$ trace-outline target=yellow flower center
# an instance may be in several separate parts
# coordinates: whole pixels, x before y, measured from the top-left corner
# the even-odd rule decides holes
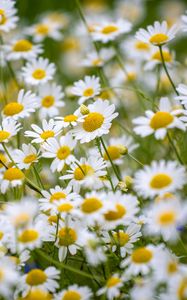
[[[128,72],[127,77],[128,82],[129,81],[133,81],[137,79],[136,78],[137,76],[135,72]]]
[[[149,40],[152,44],[159,45],[163,44],[163,43],[167,42],[169,37],[165,34],[161,33],[156,33],[158,34],[155,34],[152,36],[151,37]]]
[[[120,282],[121,284],[121,279],[117,277],[112,277],[108,279],[106,285],[108,288],[114,287],[115,286],[119,284]]]
[[[97,58],[97,59],[92,60],[92,65],[95,66],[100,65],[103,61],[101,59]]]
[[[169,51],[163,50],[162,53],[163,53],[163,57],[165,62],[170,62],[172,61],[172,57]],[[161,56],[160,51],[155,52],[152,56],[152,59],[155,60],[162,61],[162,57]]]
[[[167,269],[169,274],[173,274],[173,273],[177,272],[178,268],[178,266],[176,262],[174,260],[172,263],[171,261],[168,265]]]
[[[4,173],[4,177],[3,177],[4,179],[9,181],[18,180],[23,180],[24,178],[24,174],[20,169],[16,168],[11,168],[7,169]]]
[[[40,80],[44,78],[45,78],[46,74],[45,70],[41,69],[36,69],[32,74],[32,75],[35,79]]]
[[[3,112],[6,116],[12,116],[18,114],[22,111],[23,111],[24,107],[21,103],[16,102],[13,102],[9,103],[4,107]]]
[[[10,133],[6,131],[2,130],[0,130],[0,142],[2,142],[7,139],[10,135]]]
[[[54,102],[55,102],[55,98],[54,97],[49,95],[50,96],[45,96],[42,100],[42,106],[48,108],[52,106],[53,106]]]
[[[94,174],[94,170],[91,166],[87,165],[80,165],[80,167],[77,167],[74,171],[74,178],[79,181],[79,180],[83,180],[86,176],[90,176]]]
[[[89,198],[84,199],[84,200],[81,206],[81,210],[85,213],[92,213],[98,210],[103,207],[103,206],[102,202],[98,199],[93,197]]]
[[[73,206],[73,205],[69,203],[65,203],[58,206],[58,211],[61,212],[70,212],[72,210]]]
[[[174,117],[168,112],[163,112],[159,111],[155,113],[150,122],[150,126],[155,130],[162,128],[165,128],[166,127],[173,122]]]
[[[165,226],[166,224],[166,226],[172,224],[176,221],[176,215],[174,211],[167,211],[169,212],[165,212],[161,214],[160,214],[159,218],[159,222],[160,224]]]
[[[4,276],[4,272],[1,268],[0,270],[0,282],[3,281]]]
[[[23,161],[23,162],[27,164],[31,163],[37,159],[37,155],[35,154],[29,154],[31,155],[26,156]]]
[[[63,227],[65,228],[61,228],[58,233],[59,240],[59,244],[62,246],[67,246],[71,245],[75,243],[77,239],[77,235],[75,230],[69,227]]]
[[[2,240],[4,235],[4,234],[1,230],[0,232],[0,240]]]
[[[110,34],[115,32],[118,31],[118,27],[114,25],[108,25],[104,27],[101,32],[104,34]]]
[[[39,235],[37,231],[34,229],[26,229],[19,235],[18,240],[23,243],[27,243],[32,242],[38,239]]]
[[[155,189],[160,189],[164,188],[168,186],[172,183],[172,178],[168,175],[163,173],[159,173],[159,174],[154,175],[150,182],[150,186]]]
[[[65,159],[70,155],[71,151],[69,147],[67,146],[63,146],[59,148],[57,152],[57,157],[59,160],[63,160]]]
[[[62,192],[55,192],[55,193],[51,195],[50,200],[50,202],[59,201],[57,200],[65,199],[66,198],[66,194]]]
[[[116,204],[116,210],[111,210],[106,213],[105,214],[104,216],[107,221],[113,221],[117,220],[121,218],[126,214],[126,210],[125,207],[120,204]]]
[[[68,115],[64,117],[64,122],[67,122],[68,123],[76,121],[78,118],[78,117],[72,114],[73,115]]]
[[[27,274],[26,279],[26,283],[31,286],[36,286],[42,284],[47,281],[47,277],[45,273],[45,272],[39,269],[35,269],[33,270],[32,270]]]
[[[102,114],[95,112],[91,113],[89,113],[85,118],[83,123],[83,127],[85,131],[89,132],[93,132],[94,131],[101,127],[104,121],[104,118]]]
[[[6,23],[7,19],[5,15],[5,14],[4,10],[0,9],[0,25],[4,25]]]
[[[143,42],[139,41],[138,40],[135,44],[135,48],[141,51],[148,50],[150,49],[150,46],[147,44]]]
[[[93,88],[88,88],[84,90],[83,95],[85,97],[91,97],[94,93],[94,92]]]
[[[177,295],[178,293],[178,299],[181,300],[187,300],[187,295],[186,297],[187,291],[187,278],[186,278],[182,279],[182,280],[180,284],[177,293],[178,291]]]
[[[0,168],[4,167],[3,164],[6,164],[7,163],[7,159],[6,156],[3,153],[0,153]],[[0,131],[1,134],[1,131]],[[1,141],[1,138],[0,141]],[[1,163],[1,162],[3,162]],[[4,163],[2,164],[2,163]]]
[[[128,234],[124,232],[121,231],[113,233],[113,235],[114,241],[122,247],[123,246],[128,242],[130,238]]]
[[[53,223],[57,223],[58,219],[57,215],[53,215],[48,217],[48,221],[52,226]]]
[[[107,147],[107,151],[109,155],[112,160],[116,160],[116,159],[120,158],[121,154],[120,152],[120,148],[116,146],[111,146],[113,145]],[[103,156],[105,160],[109,160],[107,153],[104,153],[104,156]]]
[[[32,43],[30,41],[26,40],[22,39],[24,40],[20,40],[15,43],[13,47],[13,51],[18,52],[26,52],[31,50],[32,48]]]
[[[30,217],[28,213],[23,213],[25,212],[18,214],[14,219],[14,225],[17,227],[22,226],[29,222],[30,221]]]
[[[78,292],[73,290],[68,290],[70,291],[66,291],[62,299],[63,300],[81,300],[82,296],[81,298],[80,292],[79,294]]]
[[[22,300],[52,300],[52,295],[51,295],[47,292],[43,290],[37,289],[32,289],[26,297],[19,299]]]
[[[41,138],[45,140],[46,140],[51,137],[54,137],[54,132],[49,130],[47,131],[45,131],[41,134],[40,135]]]
[[[152,251],[144,247],[140,247],[142,248],[139,248],[133,251],[132,255],[131,256],[133,262],[136,263],[140,264],[147,263],[152,259],[153,255]]]
[[[36,28],[36,32],[41,35],[47,35],[49,31],[49,27],[47,25],[43,24],[38,24]]]

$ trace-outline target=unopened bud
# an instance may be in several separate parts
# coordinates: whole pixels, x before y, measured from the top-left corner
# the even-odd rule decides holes
[[[128,154],[128,148],[122,145],[119,145],[117,146],[121,155],[125,155]]]
[[[117,185],[120,190],[125,192],[128,191],[126,183],[123,181],[119,181]]]
[[[82,115],[86,115],[89,114],[90,111],[89,110],[87,106],[83,104],[80,106],[80,111]]]
[[[125,181],[126,186],[128,189],[132,188],[133,182],[133,178],[129,176],[125,176],[124,183]]]

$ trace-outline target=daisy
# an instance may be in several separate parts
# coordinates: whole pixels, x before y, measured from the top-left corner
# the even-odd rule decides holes
[[[15,239],[14,230],[12,225],[6,216],[2,215],[1,214],[0,223],[0,258],[3,253],[4,256],[4,252],[6,252],[8,248],[11,252],[11,253],[15,253]]]
[[[132,26],[130,22],[125,20],[120,19],[115,22],[105,21],[104,21],[95,26],[95,30],[92,32],[91,33],[92,36],[94,41],[100,41],[103,43],[108,43],[106,42],[112,41],[119,37],[121,34],[128,33],[131,29]]]
[[[87,300],[91,299],[92,295],[92,291],[86,286],[79,286],[75,284],[74,285],[68,286],[68,288],[62,291],[56,295],[55,300],[68,300],[72,299]]]
[[[85,238],[84,252],[85,252],[87,262],[92,266],[96,266],[106,261],[106,256],[104,250],[104,246],[103,248],[99,239],[94,232],[89,232]]]
[[[3,174],[2,173],[0,177],[1,179],[1,185],[0,187],[2,194],[5,194],[8,188],[10,187],[14,187],[22,185],[23,181],[24,181],[25,177],[24,173],[18,168],[16,167],[11,167],[7,169],[6,169]]]
[[[41,45],[36,45],[32,44],[32,42],[26,39],[18,39],[13,41],[10,43],[11,44],[6,46],[7,54],[7,59],[10,60],[21,60],[19,59],[30,60],[35,59],[37,56],[43,52]]]
[[[107,281],[105,286],[97,291],[97,296],[101,296],[101,295],[105,294],[107,295],[107,299],[112,300],[119,297],[120,295],[120,289],[124,284],[124,279],[117,274],[113,274]]]
[[[74,140],[70,134],[66,134],[65,136],[61,136],[58,142],[55,138],[52,138],[48,139],[46,143],[43,144],[42,148],[44,151],[41,156],[48,158],[52,158],[54,159],[52,163],[50,169],[51,167],[52,172],[58,171],[59,173],[63,169],[65,164],[69,165],[75,160],[75,156],[72,153],[76,145],[76,140]]]
[[[157,298],[157,296],[155,296],[155,284],[152,279],[150,279],[144,278],[146,279],[141,278],[139,279],[138,277],[138,281],[132,289],[131,288],[130,295],[130,299],[135,300],[151,300],[149,299],[156,300]]]
[[[1,276],[0,285],[0,295],[4,298],[5,296],[5,299],[13,299],[13,288],[15,287],[19,280],[19,274],[16,270],[15,265],[10,258],[5,256],[6,257],[1,258],[0,261],[0,272]]]
[[[29,169],[32,164],[38,162],[39,156],[39,154],[37,150],[31,144],[27,145],[28,144],[22,144],[22,150],[18,149],[15,150],[12,156],[14,160],[14,161],[18,167],[18,168],[23,169]]]
[[[16,27],[16,24],[18,20],[18,16],[17,18],[15,15],[17,11],[14,6],[16,2],[11,0],[1,0],[0,7],[0,31],[3,32],[8,32]]]
[[[98,189],[102,187],[102,183],[100,179],[101,176],[105,176],[106,174],[106,165],[103,159],[98,155],[93,155],[95,156],[90,156],[87,160],[86,158],[82,158],[77,162],[78,161],[73,162],[70,166],[70,170],[67,170],[67,174],[60,177],[60,179],[65,180],[70,180],[69,184],[73,187],[74,191],[79,191],[81,186],[88,188],[91,188]]]
[[[106,63],[112,58],[115,56],[115,52],[114,52],[113,48],[102,48],[99,53],[94,52],[90,53],[89,52],[87,56],[81,63],[81,65],[85,67],[101,67]]]
[[[156,47],[154,47],[151,51],[149,56],[147,57],[146,62],[144,68],[145,71],[152,70],[157,66],[162,64],[162,58],[159,49]],[[171,67],[172,65],[176,64],[175,58],[175,54],[172,50],[172,52],[167,48],[166,47],[162,49],[162,51],[164,62],[165,62],[167,67]]]
[[[69,114],[63,117],[56,117],[55,119],[57,124],[60,124],[62,128],[67,128],[68,126],[73,127],[78,126],[76,125],[80,122],[83,122],[84,120],[84,116],[82,115],[80,115],[79,109],[77,110],[72,114]]]
[[[50,80],[52,80],[56,69],[54,63],[49,63],[49,61],[47,58],[45,59],[41,57],[38,58],[26,63],[26,67],[25,65],[22,69],[22,77],[25,82],[30,85],[36,85],[43,84]]]
[[[127,38],[124,42],[122,42],[121,46],[121,50],[131,59],[137,60],[139,61],[143,61],[148,58],[150,54],[151,46],[148,44],[141,41],[136,40],[133,35],[133,37],[132,37]],[[131,51],[128,50],[131,49]]]
[[[48,20],[44,21],[43,21],[40,23],[35,24],[29,28],[26,29],[26,33],[31,36],[33,37],[34,42],[41,42],[48,37],[58,41],[62,39],[62,35],[60,31],[59,26],[55,25],[54,22],[48,22]]]
[[[179,166],[176,161],[166,161],[162,160],[158,162],[157,161],[153,161],[150,166],[146,166],[141,170],[137,171],[134,178],[134,187],[138,194],[145,198],[149,197],[153,197],[157,195],[161,195],[167,192],[173,192],[177,190],[182,188],[186,182],[185,178],[186,176],[185,168],[183,166]]]
[[[38,99],[35,94],[30,91],[25,92],[23,89],[21,91],[20,89],[18,96],[17,101],[10,102],[3,107],[2,113],[4,117],[14,118],[15,119],[28,117],[31,113],[35,112],[35,111],[38,106]]]
[[[133,123],[137,126],[134,127],[134,132],[142,137],[148,136],[152,134],[154,134],[155,138],[158,139],[164,139],[167,133],[168,129],[175,128],[176,128],[180,129],[184,131],[186,129],[185,125],[180,118],[181,114],[182,112],[183,114],[183,109],[179,108],[172,107],[172,106],[168,98],[164,97],[160,99],[159,107],[159,111],[155,112],[149,110],[145,112],[146,116],[147,117],[140,117],[133,119]]]
[[[59,108],[63,107],[65,104],[63,100],[61,99],[64,97],[64,93],[62,92],[62,88],[54,83],[46,83],[48,84],[40,85],[38,91],[39,99],[41,107],[39,111],[39,114],[41,118],[51,117],[55,116],[59,114]]]
[[[45,120],[42,121],[42,128],[37,125],[33,124],[32,123],[31,128],[34,130],[32,131],[25,131],[25,136],[28,137],[34,138],[32,141],[32,143],[38,143],[42,144],[42,143],[47,141],[50,138],[55,137],[60,134],[62,130],[61,131],[62,127],[61,124],[57,124],[53,119],[50,119],[48,122]]]
[[[51,293],[45,291],[45,290],[37,288],[33,288],[35,289],[31,289],[29,293],[24,297],[21,298],[21,300],[28,300],[35,299],[50,300],[52,299]]]
[[[1,124],[0,127],[0,142],[7,143],[13,136],[17,135],[17,134],[21,128],[21,124],[17,123],[15,120],[6,118],[4,119],[3,119]]]
[[[180,95],[175,98],[178,100],[180,100],[181,104],[182,104],[186,107],[184,108],[187,108],[187,85],[183,84],[179,84],[177,88],[176,88],[179,94]]]
[[[157,21],[155,21],[153,26],[151,25],[150,24],[147,28],[147,30],[143,29],[142,28],[138,30],[136,34],[136,38],[141,41],[149,44],[149,43],[157,46],[161,46],[161,45],[165,44],[175,38],[176,32],[177,34],[177,29],[176,25],[174,25],[170,28],[169,29],[166,21],[164,21],[161,23]]]
[[[60,273],[61,272],[54,267],[49,267],[44,270],[38,269],[33,269],[23,276],[20,280],[20,284],[19,291],[21,291],[24,297],[29,294],[29,292],[33,289],[42,289],[42,290],[54,293],[59,286],[57,282],[60,276],[59,277]]]
[[[93,98],[100,93],[101,89],[99,78],[94,76],[85,76],[84,80],[80,80],[74,83],[74,87],[72,89],[72,94],[80,97],[78,103],[80,104],[84,103],[87,99]]]
[[[85,114],[84,122],[79,124],[72,131],[72,133],[75,137],[75,139],[80,140],[81,143],[85,143],[89,142],[97,137],[101,137],[103,135],[108,133],[111,126],[111,124],[112,120],[118,116],[118,113],[114,113],[115,109],[115,105],[113,104],[110,105],[108,100],[104,100],[98,99],[93,104],[89,104],[88,107],[89,112],[86,116]]]

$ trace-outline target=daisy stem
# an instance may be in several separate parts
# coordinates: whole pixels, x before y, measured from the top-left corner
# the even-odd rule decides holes
[[[127,155],[130,157],[136,162],[143,167],[144,167],[144,164],[142,163],[131,154],[129,152]]]
[[[184,164],[182,159],[181,158],[179,153],[170,135],[168,131],[167,135],[169,142],[175,153],[178,159],[181,164]]]
[[[35,166],[33,164],[33,170],[36,177],[36,179],[41,188],[44,189],[44,186],[41,179],[39,174]]]
[[[176,95],[180,95],[179,94],[171,77],[168,71],[164,58],[163,54],[162,45],[160,45],[159,47],[158,45],[160,53],[163,67],[168,78],[171,84],[171,85],[173,88],[176,94]]]
[[[83,169],[79,163],[75,161],[75,164],[79,167],[83,174],[84,175],[86,175]]]
[[[103,147],[110,162],[114,172],[118,180],[121,181],[121,179],[117,169],[116,168],[108,152],[107,147],[106,147],[103,139],[102,138],[101,136],[100,139],[100,140]]]
[[[33,190],[37,192],[41,195],[42,195],[41,190],[40,188],[33,183],[32,182],[32,181],[25,176],[25,180],[28,187],[29,187]],[[2,143],[2,145],[7,155],[13,164],[13,165],[17,167],[17,164],[15,163],[8,150],[4,143]]]

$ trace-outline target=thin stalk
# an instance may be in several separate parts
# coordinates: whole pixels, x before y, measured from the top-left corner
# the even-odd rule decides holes
[[[178,151],[168,131],[167,135],[169,142],[175,153],[178,160],[181,164],[184,164],[183,160],[182,160]]]
[[[38,183],[41,188],[44,189],[44,186],[41,179],[39,174],[35,166],[33,164],[33,170],[36,177]]]
[[[128,152],[128,156],[134,160],[136,162],[143,167],[144,167],[144,164],[142,163],[132,155],[129,153]]]

